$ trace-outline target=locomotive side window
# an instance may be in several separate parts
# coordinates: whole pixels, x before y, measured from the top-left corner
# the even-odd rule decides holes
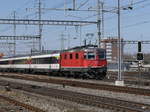
[[[85,57],[87,57],[87,53],[84,54],[84,59],[88,59]]]
[[[73,55],[71,53],[70,55],[70,59],[73,59]]]
[[[67,59],[67,54],[65,54],[64,57],[64,59]]]
[[[76,59],[80,58],[79,57],[78,53],[76,53]]]

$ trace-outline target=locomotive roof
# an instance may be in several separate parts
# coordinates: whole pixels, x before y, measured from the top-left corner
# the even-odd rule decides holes
[[[34,58],[38,58],[50,56],[56,56],[60,55],[61,52],[72,51],[77,51],[89,49],[99,49],[104,50],[102,48],[98,48],[98,46],[96,45],[88,45],[84,46],[79,46],[65,50],[62,51],[58,50],[51,50],[50,52],[50,50],[43,53],[37,53],[33,54],[21,55],[10,57],[6,57],[0,58],[0,61],[6,60],[10,60],[13,59],[11,60],[15,59],[13,60],[20,59],[25,59],[30,57]]]
[[[101,49],[103,48],[98,48],[98,46],[96,45],[87,45],[85,46],[79,46],[65,50],[61,51],[63,52],[70,51],[76,51],[90,49]]]

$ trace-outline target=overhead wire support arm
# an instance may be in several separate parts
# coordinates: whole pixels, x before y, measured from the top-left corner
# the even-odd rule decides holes
[[[122,41],[121,39],[121,43],[124,44],[138,44],[139,41],[137,40],[126,40]],[[114,40],[110,40],[108,41],[102,40],[101,43],[107,43],[118,44],[118,41]],[[150,44],[150,40],[143,40],[139,42],[143,43],[141,44]]]
[[[95,21],[75,21],[61,20],[42,20],[38,21],[40,20],[26,19],[14,19],[16,20],[12,19],[0,19],[0,24],[9,24],[24,25],[39,25],[39,21],[41,25],[62,25],[75,26],[79,26],[77,25],[81,26],[93,24],[97,24],[97,22]]]
[[[9,42],[0,42],[0,45],[6,44],[4,45],[9,44],[15,44],[12,42],[7,43]]]
[[[15,40],[28,40],[35,39],[39,39],[41,37],[39,35],[31,36],[12,36],[0,35],[0,40],[14,40],[15,37]]]
[[[80,9],[66,8],[42,8],[42,10],[47,10],[60,11],[74,11],[72,12],[76,11],[85,12],[85,11],[90,12],[88,11],[93,12],[97,11],[95,10],[97,9]]]
[[[131,41],[133,40],[128,40],[123,42],[126,44],[138,44],[139,41],[137,40]],[[150,40],[144,40],[139,42],[143,43],[141,44],[150,44]]]

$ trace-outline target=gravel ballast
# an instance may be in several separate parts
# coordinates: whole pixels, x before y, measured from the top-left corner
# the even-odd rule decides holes
[[[107,91],[101,90],[96,90],[84,88],[80,88],[67,86],[63,87],[63,85],[52,84],[40,82],[30,81],[15,79],[5,78],[1,78],[1,80],[5,80],[14,82],[30,84],[39,86],[43,86],[52,88],[66,90],[78,92],[83,93],[95,95],[100,96],[109,97],[119,99],[130,101],[138,102],[141,103],[150,104],[150,96],[134,95],[135,94],[120,93]],[[45,98],[41,100],[41,98],[37,97],[33,97],[34,99],[27,100],[30,102],[35,100],[36,103],[33,103],[38,107],[40,106],[45,110],[49,112],[74,112],[74,111],[75,110],[79,110],[75,112],[82,112],[86,111],[87,112],[109,112],[109,110],[98,109],[93,107],[80,105],[78,104],[66,101],[59,100],[57,99],[49,98],[45,97]],[[44,103],[38,103],[37,100],[39,100],[39,102],[46,102]],[[26,95],[28,96],[36,96],[34,95]],[[22,95],[21,98],[26,99]],[[17,93],[19,93],[18,91]],[[64,106],[61,106],[62,105]]]
[[[113,112],[110,110],[102,109],[90,106],[83,105],[68,101],[66,101],[62,100],[49,97],[45,96],[38,95],[36,94],[30,93],[23,91],[11,89],[11,91],[9,91],[9,92],[5,90],[5,87],[0,87],[1,91],[0,90],[0,95],[4,95],[8,97],[12,98],[21,102],[34,106],[46,111],[47,112]],[[23,111],[18,111],[21,112]]]

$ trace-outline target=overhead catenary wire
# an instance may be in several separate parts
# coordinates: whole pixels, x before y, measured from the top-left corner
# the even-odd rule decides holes
[[[17,14],[18,15],[14,18],[20,19],[18,18],[23,18],[24,15],[26,15],[25,11],[26,12],[25,8],[32,5],[33,4],[32,1],[34,0],[25,0],[23,4],[20,4],[20,6],[18,8],[14,9]],[[2,48],[6,50],[4,50],[5,54],[10,55],[12,55],[12,51],[14,51],[13,47],[14,48],[13,46],[9,47],[3,45],[3,47]],[[0,33],[6,35],[6,30],[7,32],[12,29],[12,26],[10,25],[6,25],[9,26],[4,29],[0,31],[3,33]],[[9,17],[4,17],[7,18],[13,18],[11,17],[15,15],[12,15],[12,11],[9,15]],[[6,43],[7,43],[11,42],[7,40],[1,40],[1,42],[6,41]],[[19,43],[21,42],[20,40]],[[15,45],[18,43],[14,44]],[[12,33],[11,31],[10,33]],[[7,52],[8,50],[8,54]]]
[[[87,0],[82,3],[80,5],[77,9],[79,9],[89,2],[89,0]]]
[[[134,6],[139,6],[139,5],[143,4],[149,0],[140,0],[140,1],[138,1],[136,0],[137,2],[132,3],[132,5],[134,5]],[[84,17],[84,18],[79,18],[81,21],[82,19],[88,19],[91,18],[97,15],[97,14],[89,15],[90,16]],[[67,3],[69,3],[70,2],[71,3],[72,2],[72,0],[67,0]],[[82,2],[82,4],[85,3],[86,4],[85,2],[89,0],[86,0]],[[32,16],[32,14],[31,15],[28,14],[29,15],[29,18]],[[81,5],[81,10],[83,8],[82,5],[80,4]],[[63,5],[60,5],[61,8]],[[132,27],[132,26],[128,26],[128,27]],[[28,0],[28,1],[31,1],[31,0]],[[71,4],[70,6],[72,6]],[[79,5],[78,8],[79,8]],[[22,14],[25,15],[25,14]],[[146,24],[146,23],[143,23]],[[30,4],[30,3],[29,3]],[[59,4],[58,4],[59,5]],[[69,5],[68,5],[69,6]],[[84,5],[83,5],[84,6]],[[127,26],[126,26],[127,27]]]
[[[145,21],[139,22],[136,23],[124,26],[121,28],[126,28],[133,27],[141,25],[150,23],[150,20]]]
[[[133,11],[142,9],[147,7],[150,6],[150,3],[147,3],[143,5],[138,7],[134,8],[135,9],[131,11]],[[115,18],[117,16],[114,16],[110,17],[106,17],[105,20],[109,20]],[[122,15],[126,15],[130,13],[129,12],[125,12],[125,14],[123,11]],[[96,16],[95,14],[94,16]]]
[[[142,9],[146,7],[150,6],[150,3],[145,3],[147,4],[143,4],[142,6],[139,6],[135,8],[134,9],[133,7],[134,11],[138,9]],[[93,18],[98,15],[96,14],[92,14],[94,15],[90,15],[86,17],[80,19],[80,20],[84,20],[88,19]],[[132,5],[134,5],[144,3],[149,0],[141,0],[143,1],[132,3]],[[106,11],[106,9],[102,10],[106,13],[106,12],[109,13],[110,11],[110,13],[114,11],[115,10],[117,9],[113,9]],[[109,20],[114,18],[117,16],[114,16],[110,17],[106,17],[105,20]],[[126,12],[124,13],[123,11],[122,15],[125,15],[129,13],[130,12]],[[126,6],[121,6],[124,7],[128,7]],[[78,16],[78,18],[79,18],[79,17]]]
[[[125,28],[135,27],[141,25],[150,23],[150,20],[146,20],[148,21],[143,21],[131,24],[123,26],[120,28],[127,29]],[[108,32],[108,30],[111,31],[116,29],[117,28],[113,28],[111,29],[107,29]]]
[[[150,20],[146,20],[138,22],[123,26],[120,28],[126,29],[131,27],[135,27],[141,25],[150,23]],[[140,16],[145,17],[144,15],[147,15],[148,17],[149,13],[149,12],[145,13],[142,13],[141,15],[141,12],[139,16],[139,14],[133,15],[129,15],[128,14],[127,19],[124,20],[130,19],[129,18],[129,16],[134,17],[138,17],[138,16],[142,17]],[[150,3],[146,3],[146,4],[141,5],[143,6],[139,6],[133,9],[142,9],[148,6],[150,6]],[[142,1],[134,3],[134,5],[137,4],[144,3],[148,1],[149,0],[142,0]],[[117,29],[115,28],[110,28],[112,29],[105,29],[108,31],[106,32],[111,31]],[[115,16],[111,17],[108,17],[104,20],[108,20],[114,18],[112,17],[117,17]],[[122,15],[125,15],[129,13],[123,13]],[[123,17],[124,16],[122,16],[122,17]]]
[[[135,5],[143,3],[148,1],[150,0],[140,0],[142,1],[133,2],[132,5]]]

